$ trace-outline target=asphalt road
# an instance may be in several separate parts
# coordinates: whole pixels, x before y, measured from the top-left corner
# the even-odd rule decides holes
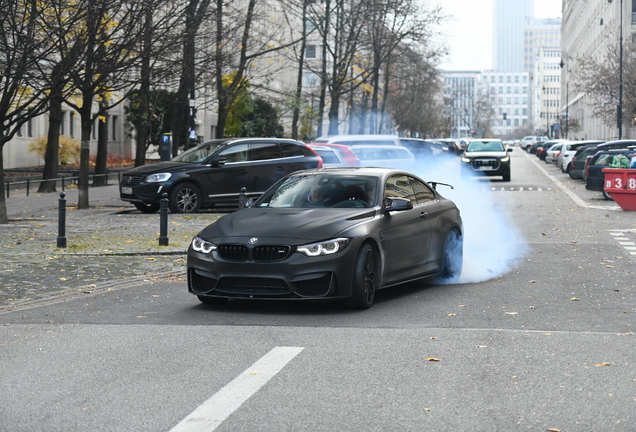
[[[150,280],[134,279],[97,285],[92,292],[0,314],[0,431],[474,431],[636,431],[636,381],[634,328],[636,324],[635,257],[629,249],[636,238],[636,214],[617,210],[616,205],[539,160],[516,149],[512,154],[513,171],[511,183],[477,179],[442,193],[458,201],[466,228],[466,264],[461,284],[443,286],[417,282],[381,292],[371,310],[354,312],[332,303],[271,303],[232,301],[218,308],[203,305],[186,291],[185,283],[174,275]],[[422,174],[426,180],[441,179],[431,171]]]

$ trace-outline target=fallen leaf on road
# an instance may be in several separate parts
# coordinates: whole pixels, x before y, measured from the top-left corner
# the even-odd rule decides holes
[[[153,261],[157,260],[155,259],[157,258],[146,258],[146,260]]]
[[[601,363],[594,366],[600,367],[609,366],[610,366],[610,363],[606,362],[603,363]]]
[[[529,283],[537,283],[537,281],[535,280],[530,280]]]
[[[554,428],[550,428],[546,430],[549,432],[561,432],[561,429]]]
[[[519,313],[517,312],[505,312],[506,315],[516,315]]]
[[[580,299],[575,297],[570,299],[572,300],[570,301],[580,301]]]
[[[452,313],[453,314],[448,314],[448,316],[456,316],[456,314]]]
[[[433,362],[438,362],[442,360],[440,359],[435,358],[429,357],[431,358],[428,358],[425,360]]]

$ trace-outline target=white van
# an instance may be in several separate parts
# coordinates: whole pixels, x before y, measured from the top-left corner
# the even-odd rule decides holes
[[[383,135],[364,134],[360,135],[341,135],[327,136],[319,137],[311,143],[330,143],[341,144],[349,146],[358,145],[400,145],[399,137],[395,135]]]

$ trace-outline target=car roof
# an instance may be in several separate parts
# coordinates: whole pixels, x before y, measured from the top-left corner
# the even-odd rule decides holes
[[[419,178],[418,176],[406,171],[391,168],[373,167],[327,167],[325,168],[318,168],[298,171],[290,175],[293,176],[315,175],[319,173],[345,175],[361,175],[373,177],[384,176],[388,176],[394,174],[404,174]]]
[[[249,143],[253,142],[264,143],[269,142],[280,143],[282,142],[295,144],[305,146],[305,144],[299,141],[287,138],[265,137],[232,137],[228,138],[219,138],[205,141],[198,145],[229,145],[237,143]]]

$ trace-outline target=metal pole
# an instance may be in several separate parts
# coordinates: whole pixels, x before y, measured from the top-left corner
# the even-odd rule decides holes
[[[167,193],[164,192],[160,201],[160,229],[159,246],[168,246],[169,242],[168,235],[168,202]]]
[[[623,94],[623,0],[621,0],[620,5],[620,36],[619,59],[619,104],[617,108],[617,124],[619,132],[618,140],[622,139],[622,133],[623,129],[622,124],[622,116]]]
[[[65,193],[61,191],[59,202],[58,223],[58,227],[57,248],[66,248],[67,242],[65,234],[66,212],[66,204]]]

